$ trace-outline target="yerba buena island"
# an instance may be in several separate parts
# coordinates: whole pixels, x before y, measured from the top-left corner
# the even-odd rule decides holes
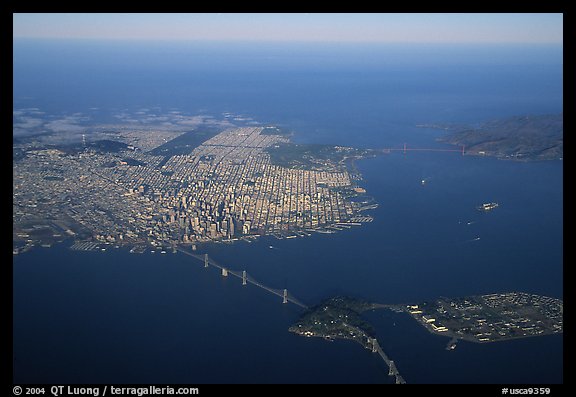
[[[336,146],[291,144],[286,134],[277,127],[217,125],[203,123],[187,132],[159,129],[136,130],[121,126],[93,126],[75,142],[61,142],[53,137],[42,140],[35,136],[14,144],[13,188],[14,254],[25,251],[36,245],[47,246],[70,237],[77,242],[71,247],[81,249],[98,249],[99,245],[130,246],[137,252],[156,247],[192,246],[196,243],[248,239],[267,234],[283,237],[302,235],[312,232],[329,232],[372,220],[361,212],[376,205],[355,182],[359,176],[348,171],[345,162],[368,155],[370,151]]]

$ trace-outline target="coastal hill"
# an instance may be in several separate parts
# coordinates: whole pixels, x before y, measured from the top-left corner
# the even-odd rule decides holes
[[[558,160],[563,158],[563,114],[518,116],[489,121],[477,126],[453,125],[424,125],[420,127],[442,129],[449,132],[438,140],[455,145],[465,146],[466,154],[492,156],[503,159],[509,159],[526,161],[543,160]]]

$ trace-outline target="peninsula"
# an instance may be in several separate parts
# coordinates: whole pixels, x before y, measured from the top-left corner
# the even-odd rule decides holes
[[[146,129],[121,125],[87,125],[80,139],[66,141],[58,133],[24,136],[14,143],[13,180],[13,253],[19,253],[38,245],[49,246],[58,241],[73,240],[73,249],[96,250],[108,245],[134,247],[133,252],[141,252],[147,247],[154,249],[193,246],[197,243],[248,240],[263,235],[273,235],[278,238],[304,236],[313,232],[330,233],[373,220],[364,211],[377,205],[358,184],[360,176],[349,169],[348,162],[371,155],[370,151],[338,146],[320,145],[297,145],[291,142],[286,131],[275,126],[233,125],[228,121],[220,123],[199,123],[185,132],[180,128],[186,124],[168,128],[164,125],[171,115],[165,115],[162,124]]]

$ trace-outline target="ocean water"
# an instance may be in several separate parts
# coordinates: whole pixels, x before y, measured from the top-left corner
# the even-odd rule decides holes
[[[175,109],[191,114],[221,115],[225,111],[293,129],[295,140],[367,147],[448,147],[435,141],[442,132],[414,127],[424,123],[475,123],[512,115],[562,112],[562,47],[546,46],[305,45],[25,41],[14,43],[14,109],[36,107],[50,115],[90,113],[96,122],[117,111],[156,107],[159,113]],[[353,342],[302,338],[286,331],[302,312],[297,306],[281,304],[280,298],[231,278],[223,279],[216,270],[182,254],[131,254],[122,249],[103,252],[76,252],[57,245],[13,257],[14,382],[25,383],[390,383],[383,361]],[[458,296],[510,291],[521,291],[563,298],[563,165],[561,161],[523,163],[462,156],[456,152],[397,152],[357,163],[365,179],[361,184],[381,205],[370,212],[375,222],[333,234],[286,240],[265,237],[253,243],[217,244],[198,248],[223,264],[247,272],[270,287],[285,288],[308,305],[335,294],[346,294],[384,303],[416,302],[441,296]],[[563,383],[563,335],[559,335],[482,345],[461,342],[454,351],[445,351],[446,338],[432,335],[404,315],[379,310],[367,315],[375,326],[381,344],[408,383]],[[488,214],[475,211],[476,204],[496,200],[501,206]]]

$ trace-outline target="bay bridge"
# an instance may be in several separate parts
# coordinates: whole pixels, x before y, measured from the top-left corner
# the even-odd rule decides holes
[[[292,303],[304,309],[308,309],[308,306],[303,303],[288,292],[287,288],[281,289],[275,289],[267,286],[258,281],[248,274],[245,270],[239,271],[228,268],[218,263],[206,253],[202,255],[195,254],[177,246],[177,250],[198,260],[204,263],[204,268],[211,266],[219,268],[223,277],[233,276],[242,280],[242,285],[252,284],[282,298],[282,304]],[[388,376],[395,376],[395,384],[402,384],[406,383],[398,371],[393,361],[389,359],[378,343],[377,339],[368,337],[368,343],[372,348],[372,353],[378,353],[389,368]],[[361,334],[365,332],[355,327],[346,323],[346,327],[354,328],[356,332]],[[390,305],[376,305],[375,308],[388,308]]]
[[[369,341],[372,345],[372,353],[378,353],[389,367],[388,376],[395,376],[395,384],[404,384],[406,383],[396,367],[394,361],[389,359],[389,358],[383,350],[379,344],[376,338],[369,338]]]
[[[212,266],[221,270],[221,275],[224,277],[233,276],[242,280],[242,285],[252,284],[282,298],[282,303],[292,303],[305,309],[309,307],[303,303],[288,292],[287,288],[281,289],[274,289],[263,284],[255,279],[244,270],[241,271],[233,270],[222,265],[217,262],[207,254],[201,255],[194,254],[181,248],[177,248],[177,250],[185,254],[193,257],[203,262],[205,268]]]

